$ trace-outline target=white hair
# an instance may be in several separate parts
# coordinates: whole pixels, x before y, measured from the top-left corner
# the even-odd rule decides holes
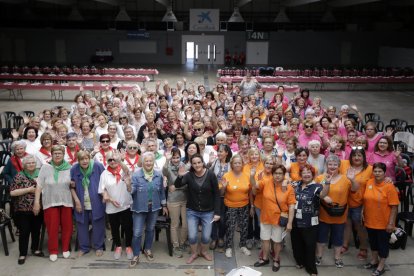
[[[32,155],[28,154],[30,155],[25,156],[22,160],[23,169],[24,167],[25,169],[25,165],[30,161],[32,161],[36,162],[36,158]]]
[[[155,161],[155,154],[152,152],[147,151],[143,153],[141,157],[144,162],[145,160],[145,158],[150,157]]]
[[[19,141],[14,141],[11,146],[11,150],[14,154],[14,150],[15,152],[16,147],[22,147],[26,148],[27,145],[25,141],[21,140],[17,140]]]
[[[317,140],[311,140],[308,144],[308,148],[314,145],[322,146],[321,145],[321,143]]]

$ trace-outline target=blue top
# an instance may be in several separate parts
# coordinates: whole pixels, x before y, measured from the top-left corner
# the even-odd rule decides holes
[[[295,194],[297,202],[295,206],[295,214],[293,222],[294,227],[302,228],[306,228],[314,226],[318,224],[319,211],[320,207],[320,194],[323,188],[322,184],[312,183],[308,184],[303,190],[300,182],[295,188]],[[312,224],[312,218],[314,219]],[[301,216],[299,215],[301,212]]]
[[[102,173],[105,169],[101,163],[97,162],[93,162],[93,169],[92,173],[90,177],[90,184],[88,189],[89,195],[91,201],[92,213],[92,219],[97,220],[101,218],[105,215],[105,203],[103,203],[102,196],[98,192],[100,177]],[[81,203],[82,207],[82,212],[78,213],[74,207],[74,214],[76,221],[83,223],[84,221],[84,188],[82,184],[83,175],[80,169],[79,163],[75,163],[71,169],[70,174],[71,178],[75,183],[75,187],[76,193]]]
[[[163,184],[163,177],[160,171],[154,170],[154,174],[151,182],[144,178],[144,174],[143,169],[139,169],[141,170],[135,171],[132,177],[132,189],[131,194],[133,199],[133,203],[131,207],[131,210],[138,213],[143,212],[148,212],[149,194],[149,187],[152,186],[152,211],[156,211],[161,209],[161,205],[166,205],[166,197],[165,190]]]

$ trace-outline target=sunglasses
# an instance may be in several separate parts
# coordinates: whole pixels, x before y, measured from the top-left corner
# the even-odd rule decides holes
[[[198,129],[193,129],[196,131],[201,131],[203,129],[200,128]]]
[[[356,149],[361,150],[365,149],[361,146],[355,146],[351,147],[352,149],[353,150],[358,150]]]
[[[108,140],[102,140],[101,143],[110,143],[110,141]]]
[[[127,119],[127,117],[125,116],[121,117],[119,118],[121,119]]]
[[[107,160],[109,161],[107,162],[114,162],[116,160],[112,158],[111,158]]]
[[[128,149],[135,150],[139,149],[137,148],[139,147],[128,147]]]
[[[313,126],[311,125],[305,125],[305,128],[313,128]]]

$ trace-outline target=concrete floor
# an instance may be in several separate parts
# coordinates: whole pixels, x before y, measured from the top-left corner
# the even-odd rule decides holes
[[[0,249],[0,275],[41,275],[82,275],[86,274],[91,275],[130,275],[134,274],[143,275],[154,275],[158,276],[164,273],[171,275],[223,275],[222,272],[227,273],[231,268],[243,266],[252,266],[258,255],[258,250],[252,250],[252,256],[246,257],[236,250],[233,259],[228,260],[223,253],[215,252],[215,262],[208,262],[201,259],[196,260],[192,266],[185,265],[185,260],[168,257],[163,232],[160,236],[160,242],[155,242],[154,247],[155,262],[149,263],[145,260],[134,269],[129,269],[125,256],[119,261],[112,260],[112,252],[106,251],[104,255],[99,258],[92,252],[80,258],[76,258],[76,252],[72,252],[72,257],[66,260],[60,257],[56,263],[52,263],[46,258],[40,258],[29,256],[24,266],[17,266],[18,250],[18,243],[9,241],[10,256],[4,256],[2,247]],[[339,107],[343,104],[356,104],[362,112],[378,112],[386,125],[393,118],[399,118],[407,120],[410,124],[414,124],[414,89],[409,90],[405,87],[390,87],[390,91],[380,91],[378,87],[367,85],[356,91],[341,91],[339,86],[327,87],[333,90],[311,92],[312,96],[322,96],[324,106],[333,105]],[[0,91],[0,111],[14,111],[31,110],[36,112],[58,105],[70,106],[77,91],[65,93],[63,102],[51,101],[49,91],[23,91],[24,100],[16,101],[9,101],[8,91]],[[157,66],[160,72],[156,79],[161,80],[168,79],[171,85],[185,76],[189,85],[203,84],[212,88],[217,82],[216,68],[209,68],[205,66]],[[337,270],[333,265],[333,250],[326,251],[322,265],[319,270],[319,275],[370,275],[370,272],[360,267],[363,263],[356,259],[356,250],[352,248],[350,253],[344,256],[345,267]],[[409,276],[414,275],[414,241],[410,236],[406,250],[391,251],[388,262],[389,270],[386,275]],[[277,273],[285,275],[305,275],[304,271],[295,269],[289,241],[281,256],[281,270]],[[271,266],[258,269],[265,275],[272,275]],[[156,85],[152,82],[146,85],[151,90]],[[106,246],[110,247],[111,242],[107,241]],[[371,91],[361,91],[369,88]],[[313,85],[308,87],[312,91]],[[238,240],[236,236],[236,245]]]

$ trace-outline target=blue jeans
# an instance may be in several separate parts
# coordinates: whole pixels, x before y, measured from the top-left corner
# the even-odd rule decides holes
[[[159,210],[155,211],[149,212],[141,212],[139,213],[133,212],[133,230],[132,247],[134,256],[139,256],[141,251],[141,242],[145,225],[145,231],[144,250],[151,250],[154,237],[155,229],[155,225],[158,215]]]
[[[191,246],[192,245],[196,244],[198,240],[198,227],[201,222],[202,228],[201,240],[202,244],[209,244],[212,229],[212,225],[211,221],[213,220],[214,215],[214,211],[208,212],[201,212],[192,210],[187,208],[187,213],[188,235],[188,240]]]

